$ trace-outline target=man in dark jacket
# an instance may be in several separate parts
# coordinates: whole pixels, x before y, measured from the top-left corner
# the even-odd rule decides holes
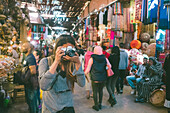
[[[37,78],[36,71],[36,61],[34,55],[32,54],[33,48],[33,44],[32,46],[31,44],[27,42],[23,44],[22,48],[22,52],[25,53],[26,58],[25,59],[23,62],[23,66],[26,67],[27,65],[29,69],[27,70],[26,74],[30,74],[27,76],[31,76],[28,78],[33,78],[34,75],[34,79],[35,79],[37,80],[29,79],[28,79],[27,83],[29,84],[25,84],[25,93],[27,104],[28,104],[30,113],[35,113],[39,112],[37,110],[38,106],[37,108],[37,94],[38,81],[37,82],[37,83],[33,83],[32,81],[34,81],[38,80],[38,77]]]

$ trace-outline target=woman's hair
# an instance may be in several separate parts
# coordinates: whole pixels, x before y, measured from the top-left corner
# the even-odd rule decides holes
[[[120,50],[118,46],[116,46],[112,48],[111,53],[113,54],[120,55]]]
[[[55,53],[58,47],[63,45],[69,43],[75,46],[75,41],[73,37],[69,35],[62,35],[58,37],[55,43],[56,44],[55,47],[54,52]],[[54,55],[55,55],[56,54],[54,54]]]
[[[67,61],[62,60],[61,63],[57,69],[57,71],[60,71],[61,69],[61,65],[65,66],[64,67],[64,71],[66,72],[67,83],[68,81],[68,79],[71,83],[71,88],[75,87],[74,86],[75,77],[72,75],[73,71],[75,67],[74,63]],[[54,55],[55,57],[55,53],[57,49],[59,46],[63,46],[65,44],[69,43],[75,46],[75,42],[74,38],[69,35],[61,35],[60,37],[59,35],[59,39],[58,37],[55,43],[56,44],[55,47],[54,51]]]

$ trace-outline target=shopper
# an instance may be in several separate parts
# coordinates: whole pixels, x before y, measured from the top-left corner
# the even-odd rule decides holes
[[[115,90],[116,82],[119,76],[119,72],[118,67],[119,69],[120,54],[120,50],[118,46],[114,46],[116,47],[113,47],[111,51],[111,55],[109,57],[109,59],[108,59],[112,67],[112,69],[114,73],[115,74],[107,79],[107,84],[106,84],[108,92],[109,92],[109,97],[108,101],[111,105],[112,106],[116,104],[117,102],[114,94]]]
[[[124,79],[126,74],[126,70],[128,66],[128,55],[124,48],[124,44],[122,43],[119,44],[120,50],[120,55],[119,70],[119,77],[116,84],[117,93],[120,94],[124,93],[123,92]]]
[[[146,76],[144,72],[145,72],[147,64],[147,60],[149,60],[145,57],[143,60],[143,64],[139,65],[139,67],[137,71],[137,73],[131,74],[131,75],[126,77],[128,83],[131,87],[133,89],[131,93],[131,94],[135,94],[136,92],[136,86],[135,86],[133,81],[137,81],[136,82],[137,85],[142,79],[146,78]]]
[[[87,79],[86,80],[86,85],[85,86],[87,95],[86,93],[86,96],[88,100],[90,97],[91,86],[90,73],[86,74],[88,75],[85,75]],[[93,54],[92,50],[93,52],[93,47],[91,46],[89,46],[86,53],[85,52],[85,57],[84,70],[85,71],[87,67],[89,59],[91,58],[92,53]]]
[[[30,68],[27,70],[26,74],[29,74],[28,76],[33,77],[34,76],[34,78],[33,79],[29,79],[29,81],[26,82],[30,84],[25,84],[24,88],[25,87],[25,96],[26,96],[26,101],[29,107],[29,111],[30,111],[30,113],[37,113],[39,111],[37,110],[38,106],[37,106],[37,103],[38,101],[37,101],[37,87],[38,87],[38,81],[36,81],[36,79],[38,79],[36,74],[36,61],[34,55],[32,54],[32,51],[33,51],[33,46],[30,43],[27,42],[22,45],[22,51],[25,54],[26,58],[24,59],[23,64],[24,67],[28,66]],[[36,81],[37,83],[31,81]],[[30,70],[30,73],[29,73]],[[35,79],[35,80],[32,80]]]
[[[145,81],[141,81],[137,84],[138,96],[135,101],[136,102],[148,102],[149,100],[150,95],[152,91],[160,85],[161,85],[162,77],[163,72],[162,65],[161,63],[157,61],[155,57],[150,57],[149,60],[149,65],[150,65],[148,69],[146,71],[147,76],[148,74],[149,79],[145,79]]]
[[[169,53],[166,58],[164,63],[164,67],[163,67],[166,73],[166,98],[164,106],[168,109],[168,113],[170,113],[170,81],[169,83],[170,79],[170,67],[169,69],[170,65],[170,53]],[[170,50],[169,49],[169,51],[170,51]]]
[[[96,46],[94,49],[94,54],[92,55],[91,56],[90,60],[89,60],[87,68],[85,72],[86,75],[90,72],[92,84],[93,95],[94,105],[92,108],[97,111],[99,111],[99,109],[102,109],[102,103],[103,93],[103,89],[105,82],[107,78],[106,67],[107,63],[111,68],[111,66],[108,60],[103,54],[102,49],[100,46]],[[98,97],[97,95],[99,95],[99,99]]]
[[[106,46],[102,46],[103,50],[103,54],[104,54],[106,58],[109,58],[110,54],[107,52],[106,51],[107,47]]]
[[[40,58],[40,51],[38,50],[34,50],[33,54],[36,60],[36,68],[37,74],[36,72],[38,78],[38,75],[39,77],[38,70]],[[40,90],[39,85],[37,89],[37,93],[38,105],[39,105],[38,108],[39,110],[41,107],[41,103],[40,94]]]
[[[42,102],[43,100],[42,109],[42,113],[75,113],[73,105],[73,97],[71,89],[74,82],[75,80],[79,86],[83,87],[85,84],[85,79],[84,72],[82,69],[78,54],[72,51],[75,47],[75,42],[73,38],[69,35],[61,35],[56,41],[55,46],[56,44],[54,51],[54,55],[50,57],[44,58],[40,61],[39,68],[39,79],[40,87],[43,91],[43,97]],[[74,56],[71,57],[65,54],[69,52]]]

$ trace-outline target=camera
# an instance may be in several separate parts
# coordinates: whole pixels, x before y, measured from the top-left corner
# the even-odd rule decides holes
[[[64,57],[65,56],[67,55],[71,57],[76,56],[75,51],[76,53],[76,49],[70,46],[66,47],[68,48],[61,48],[61,51],[62,49],[65,53]]]

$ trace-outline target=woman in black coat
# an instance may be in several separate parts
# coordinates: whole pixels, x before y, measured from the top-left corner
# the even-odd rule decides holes
[[[119,74],[119,68],[118,70],[120,58],[120,50],[118,46],[116,46],[112,48],[111,54],[108,59],[112,67],[112,69],[114,73],[114,75],[108,78],[107,81],[106,87],[108,91],[109,95],[109,97],[108,101],[111,105],[113,108],[113,104],[114,106],[117,102],[114,94],[115,90],[116,82],[118,78]]]
[[[168,108],[168,113],[170,113],[170,81],[169,83],[170,79],[170,54],[168,54],[166,58],[164,63],[164,67],[163,67],[166,73],[166,96],[165,105],[164,106]]]

